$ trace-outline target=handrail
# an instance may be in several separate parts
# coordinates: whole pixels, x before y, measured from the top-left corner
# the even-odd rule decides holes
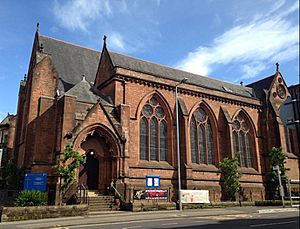
[[[88,190],[85,184],[82,183],[77,186],[77,190],[79,190],[79,193],[80,203],[87,204],[88,204]]]
[[[124,198],[123,197],[119,192],[114,185],[114,184],[113,180],[110,184],[111,188],[114,188],[112,189],[116,192],[114,193],[118,193],[117,194],[121,200],[122,201],[124,201]]]

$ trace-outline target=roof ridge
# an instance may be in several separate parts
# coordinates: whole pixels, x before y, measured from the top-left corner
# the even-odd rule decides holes
[[[82,48],[96,52],[101,53],[101,51],[94,49],[86,47],[81,45],[66,41],[51,37],[44,35],[39,35],[39,37],[43,37],[57,41],[67,44],[78,47]]]
[[[273,74],[273,75],[266,77],[251,83],[246,85],[248,87],[250,85],[252,85],[258,83],[262,81],[264,81],[268,79],[276,76],[276,74]]]

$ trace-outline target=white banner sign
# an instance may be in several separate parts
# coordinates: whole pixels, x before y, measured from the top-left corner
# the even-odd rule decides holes
[[[210,203],[209,198],[209,191],[207,190],[181,190],[181,199],[182,203]]]

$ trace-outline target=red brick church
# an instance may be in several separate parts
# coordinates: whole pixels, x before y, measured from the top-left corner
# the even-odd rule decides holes
[[[175,87],[178,86],[181,166],[181,175],[182,189],[209,190],[210,201],[220,201],[222,197],[220,184],[219,163],[224,157],[233,157],[234,152],[238,153],[242,176],[240,181],[246,200],[260,200],[266,198],[265,183],[266,174],[269,169],[268,154],[273,146],[282,148],[287,157],[286,167],[291,169],[287,172],[288,178],[299,179],[299,147],[291,147],[284,122],[280,117],[280,110],[284,102],[290,95],[278,65],[274,74],[246,86],[233,84],[183,71],[109,51],[104,40],[102,52],[41,35],[36,31],[27,77],[21,81],[19,93],[15,138],[14,156],[19,166],[25,164],[30,172],[46,172],[48,176],[48,190],[58,190],[58,179],[52,167],[57,164],[67,144],[72,144],[77,151],[87,156],[86,164],[78,172],[77,182],[86,184],[90,190],[97,190],[104,195],[112,180],[127,203],[134,202],[134,193],[138,190],[145,190],[145,180],[147,175],[160,176],[160,189],[168,190],[168,201],[176,201],[178,187],[177,178],[176,118]]]

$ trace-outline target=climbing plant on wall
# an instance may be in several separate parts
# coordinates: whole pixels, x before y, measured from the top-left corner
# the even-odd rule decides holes
[[[75,177],[77,169],[84,163],[85,159],[85,157],[78,152],[79,151],[74,150],[72,145],[68,144],[65,149],[63,154],[62,154],[60,158],[59,165],[55,166],[55,168],[57,171],[58,175],[60,179],[60,191],[63,197],[68,188],[70,187],[76,178]]]

